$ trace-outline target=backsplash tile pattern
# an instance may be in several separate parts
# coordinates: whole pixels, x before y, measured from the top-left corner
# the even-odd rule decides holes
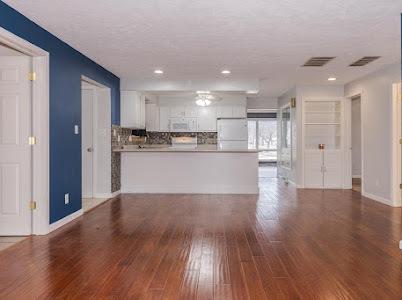
[[[121,186],[121,157],[120,153],[112,151],[111,158],[111,172],[112,170],[111,183],[112,193],[120,190]],[[123,128],[119,126],[112,125],[111,141],[112,149],[122,145],[127,145],[132,143],[128,141],[131,134],[131,129]],[[120,141],[118,141],[118,136],[120,136]]]
[[[170,144],[171,142],[171,137],[182,137],[186,136],[197,137],[197,140],[198,144],[216,144],[217,142],[217,133],[215,132],[180,132],[182,133],[176,132],[177,133],[171,132],[148,132],[147,135],[147,144]]]
[[[147,132],[147,144],[171,144],[171,137],[179,137],[186,136],[197,137],[198,144],[217,144],[217,132],[185,132],[181,133],[161,132]],[[112,125],[112,131],[111,135],[112,139],[111,144],[113,149],[118,147],[124,145],[136,144],[136,142],[130,142],[129,138],[132,132],[131,129],[121,127],[116,125]],[[111,180],[112,192],[120,191],[121,185],[121,156],[119,152],[112,152],[112,156],[111,167],[112,173]],[[120,136],[120,141],[118,141],[118,136]]]

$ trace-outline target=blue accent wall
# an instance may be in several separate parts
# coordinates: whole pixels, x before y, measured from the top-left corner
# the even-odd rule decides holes
[[[50,223],[57,221],[81,208],[81,135],[74,135],[74,125],[78,124],[81,129],[81,75],[84,75],[102,84],[111,88],[112,96],[112,124],[120,125],[120,79],[76,50],[1,1],[0,2],[0,26],[50,53]],[[64,193],[70,193],[70,204],[64,205]]]

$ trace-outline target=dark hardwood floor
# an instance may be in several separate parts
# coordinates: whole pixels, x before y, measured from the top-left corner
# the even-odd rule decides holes
[[[105,203],[73,222],[47,236],[29,238],[5,250],[0,253],[0,299],[171,299],[398,299],[402,299],[402,252],[398,247],[398,241],[402,238],[401,209],[389,207],[361,197],[358,193],[351,191],[298,190],[275,179],[262,179],[260,196],[237,195],[123,195]]]

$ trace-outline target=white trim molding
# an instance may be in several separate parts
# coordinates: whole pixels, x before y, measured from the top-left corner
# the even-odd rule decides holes
[[[77,218],[83,215],[83,209],[81,209],[77,211],[49,225],[49,233],[67,224]]]
[[[401,92],[401,83],[394,83],[392,87],[392,97],[391,114],[392,118],[391,123],[392,134],[391,137],[392,141],[391,150],[391,157],[392,161],[391,168],[391,194],[393,205],[397,207],[402,206],[402,196],[401,192],[400,183],[402,183],[402,171],[401,166],[402,162],[401,159],[402,149],[400,141],[402,137],[402,130],[401,126],[402,122],[402,113],[401,101],[402,97]]]
[[[376,195],[365,192],[363,193],[362,191],[362,196],[363,196],[370,199],[381,203],[389,206],[393,206],[392,200],[384,198]]]

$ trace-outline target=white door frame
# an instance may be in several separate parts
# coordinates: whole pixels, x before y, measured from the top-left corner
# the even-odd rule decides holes
[[[402,166],[401,155],[402,147],[400,143],[400,139],[402,138],[402,130],[401,126],[402,120],[402,107],[401,102],[402,98],[401,89],[401,83],[394,83],[392,86],[392,103],[391,107],[392,123],[392,136],[391,134],[392,142],[392,153],[391,176],[392,180],[391,185],[391,200],[393,206],[402,206],[402,197],[400,185],[402,182]]]
[[[33,65],[33,70],[36,74],[36,80],[32,82],[32,133],[36,138],[37,142],[32,151],[33,178],[32,179],[33,201],[36,201],[37,207],[32,213],[32,234],[41,235],[49,233],[49,200],[50,196],[49,189],[49,53],[46,51],[17,36],[1,27],[0,28],[0,42],[20,52],[32,57]]]
[[[352,145],[352,125],[351,112],[352,98],[360,97],[360,114],[361,130],[360,129],[361,138],[361,195],[365,196],[365,192],[364,187],[365,181],[364,152],[364,128],[363,124],[364,116],[363,111],[364,103],[363,90],[359,90],[351,94],[346,95],[345,112],[346,128],[345,132],[346,144],[346,157],[345,184],[347,181],[347,188],[352,188],[352,153],[351,149]]]
[[[107,100],[106,105],[108,109],[107,114],[111,117],[111,89],[108,87],[88,77],[81,75],[81,81],[89,83],[94,93],[93,104],[93,145],[94,149],[93,156],[93,198],[110,198],[114,196],[111,192],[111,171],[105,170],[104,165],[111,167],[111,136],[105,145],[100,143],[98,137],[101,133],[102,129],[99,125],[97,121],[99,114],[99,101]],[[107,124],[108,132],[104,132],[103,134],[111,134],[111,119],[109,124]],[[107,93],[107,99],[102,100],[100,95],[103,91]],[[105,159],[110,162],[109,164],[102,165],[100,161],[104,162]],[[99,184],[99,182],[109,183],[110,187],[105,184]]]

